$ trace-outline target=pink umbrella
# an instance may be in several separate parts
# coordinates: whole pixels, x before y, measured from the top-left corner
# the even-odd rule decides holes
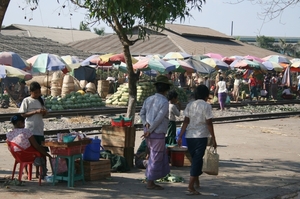
[[[253,56],[248,55],[243,57],[246,59],[252,61],[256,61],[261,63],[265,61],[264,60],[260,58]]]
[[[11,52],[1,52],[0,55],[0,64],[11,66],[15,67],[16,68],[24,70],[28,65],[17,53]]]
[[[219,59],[222,60],[224,56],[220,55],[222,54],[212,53],[205,53],[207,54],[203,54],[210,57],[211,58]]]

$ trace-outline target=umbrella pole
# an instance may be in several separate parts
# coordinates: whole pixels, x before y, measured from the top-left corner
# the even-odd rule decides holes
[[[49,82],[49,71],[47,69],[47,83],[46,94],[46,98],[48,96],[48,92]]]

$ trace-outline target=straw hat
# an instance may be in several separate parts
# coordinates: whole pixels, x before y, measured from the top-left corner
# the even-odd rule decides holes
[[[162,83],[170,85],[172,85],[172,84],[167,77],[163,75],[159,75],[158,77],[157,75],[156,82],[155,81],[154,85],[158,83]]]

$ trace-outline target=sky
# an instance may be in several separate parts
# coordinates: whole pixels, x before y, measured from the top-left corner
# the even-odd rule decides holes
[[[192,12],[193,18],[187,18],[183,24],[188,25],[207,27],[228,35],[231,35],[231,28],[233,28],[233,35],[236,36],[263,36],[261,35],[272,37],[300,37],[300,16],[299,12],[300,8],[300,3],[296,6],[287,8],[281,16],[270,21],[263,21],[259,16],[263,10],[261,5],[255,5],[247,1],[245,1],[239,4],[234,4],[226,3],[231,0],[206,0],[206,4],[204,4],[202,11],[199,12],[195,10]],[[79,29],[80,22],[85,20],[85,11],[80,9],[74,10],[74,6],[65,4],[65,8],[62,8],[63,3],[68,1],[66,0],[59,0],[60,4],[57,3],[57,0],[40,0],[40,3],[36,10],[31,11],[31,7],[27,5],[25,0],[11,0],[3,22],[3,25],[7,26],[13,24],[21,24],[43,26],[53,27],[74,28]],[[104,27],[106,33],[113,33],[112,29],[103,22],[90,27],[91,29]],[[180,23],[178,20],[174,23]]]

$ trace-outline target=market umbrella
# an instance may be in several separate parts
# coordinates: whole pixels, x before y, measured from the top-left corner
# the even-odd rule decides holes
[[[109,54],[100,55],[100,62],[98,62],[98,65],[112,64],[117,62],[118,63],[122,62],[126,63],[124,53],[115,54],[113,53],[107,53]],[[131,60],[133,64],[137,63],[139,61],[133,57],[131,57]]]
[[[99,55],[95,54],[97,55],[92,55],[83,60],[80,64],[82,66],[93,65],[97,65],[100,60],[100,55]]]
[[[57,55],[53,54],[44,53],[34,56],[27,60],[27,62],[32,64],[32,71],[35,72],[43,73],[51,71],[56,71],[60,70],[66,73],[71,70],[68,66],[63,60],[62,58]]]
[[[165,60],[178,59],[183,60],[188,58],[192,56],[193,55],[188,54],[184,52],[170,52],[166,54],[163,58]]]
[[[297,62],[293,62],[290,66],[290,70],[294,72],[300,72],[300,61],[295,61]]]
[[[176,69],[176,66],[173,64],[169,62],[163,60],[163,59],[146,58],[139,61],[135,64],[134,63],[133,68],[137,70],[137,69],[144,70],[149,70],[151,69],[156,71],[160,73],[167,73]]]
[[[261,68],[261,63],[253,61],[247,60],[248,59],[244,59],[240,60],[236,60],[230,64],[230,67],[244,69],[256,70],[260,70]]]
[[[258,57],[254,56],[246,55],[248,56],[244,56],[243,58],[251,61],[261,62],[260,63],[264,62],[264,60]]]
[[[113,64],[113,68],[114,68],[124,73],[128,73],[127,67],[126,63],[122,62],[119,64]]]
[[[292,63],[299,61],[300,61],[300,58],[294,58],[289,61]]]
[[[67,55],[65,56],[61,56],[61,57],[67,65],[71,67],[73,69],[80,67],[81,63],[80,65],[80,59],[76,56]]]
[[[239,60],[243,59],[243,56],[235,55],[228,57],[223,57],[221,60],[226,63],[229,64],[230,64],[236,60]]]
[[[281,72],[285,69],[278,63],[269,61],[265,61],[263,62],[262,63],[261,70],[266,71],[274,71],[272,70],[279,72]]]
[[[19,69],[24,69],[29,66],[28,65],[17,53],[11,52],[1,52],[0,55],[0,64],[11,66],[12,66]]]
[[[167,62],[171,63],[171,64],[175,65],[176,69],[175,68],[175,72],[195,72],[195,69],[193,68],[185,62],[180,60],[168,60]]]
[[[4,65],[0,65],[0,78],[11,77],[16,77],[21,79],[28,80],[32,79],[32,75],[29,73],[17,68],[15,68],[11,66]]]
[[[198,73],[205,74],[210,74],[214,72],[215,70],[216,69],[203,62],[202,61],[191,58],[184,60],[188,65],[195,69]]]
[[[220,54],[216,53],[205,53],[207,54],[203,54],[210,57],[211,58],[221,59],[221,61],[224,56]]]
[[[201,61],[211,66],[217,70],[226,70],[230,69],[230,66],[226,63],[218,59],[212,58],[204,58],[206,59],[202,59]]]
[[[265,61],[270,61],[278,63],[283,66],[285,67],[289,65],[291,63],[289,59],[284,56],[280,55],[272,55],[268,56],[261,59]]]
[[[191,59],[192,58],[197,60],[201,60],[207,58],[211,58],[209,56],[205,55],[192,55]]]

